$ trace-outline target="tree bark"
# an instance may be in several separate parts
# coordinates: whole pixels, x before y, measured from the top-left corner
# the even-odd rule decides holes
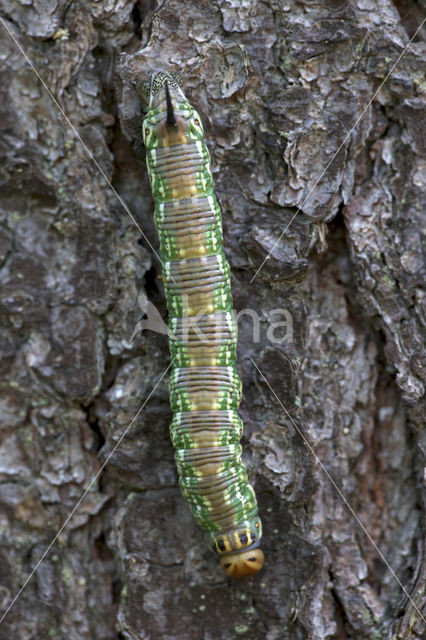
[[[1,0],[0,319],[1,384],[0,501],[1,505],[0,602],[7,614],[0,624],[0,639],[222,639],[251,638],[271,640],[424,639],[426,610],[425,509],[423,475],[425,447],[424,269],[421,231],[425,189],[425,44],[420,1],[360,0],[286,2],[245,0],[68,2],[53,0],[25,5]],[[264,530],[265,567],[259,576],[235,583],[224,577],[180,494],[168,429],[171,418],[167,387],[168,347],[160,319],[167,322],[153,210],[140,135],[142,108],[137,86],[145,74],[160,68],[181,71],[185,93],[202,115],[223,219],[225,250],[232,269],[234,306],[239,318],[238,368],[243,382],[244,456],[257,493]],[[131,335],[142,314],[147,309],[150,329]]]

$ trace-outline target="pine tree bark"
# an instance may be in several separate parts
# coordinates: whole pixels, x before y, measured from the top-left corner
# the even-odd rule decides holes
[[[420,1],[360,0],[286,2],[245,0],[64,2],[56,0],[24,5],[2,0],[0,30],[0,319],[0,502],[1,506],[0,603],[7,614],[0,624],[0,639],[213,639],[262,638],[268,640],[421,639],[425,632],[426,600],[424,468],[425,442],[424,270],[421,233],[425,192],[425,44]],[[181,71],[186,95],[202,114],[224,223],[225,250],[232,269],[234,306],[239,315],[238,365],[244,388],[241,412],[246,428],[243,442],[250,478],[256,488],[264,530],[265,567],[259,577],[233,583],[223,575],[180,495],[169,436],[167,321],[150,193],[140,135],[142,104],[136,87],[145,73],[158,68]],[[143,312],[148,309],[149,330],[132,333]]]

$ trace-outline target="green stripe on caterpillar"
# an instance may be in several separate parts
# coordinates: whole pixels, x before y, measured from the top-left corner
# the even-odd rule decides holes
[[[259,547],[262,531],[254,490],[248,481],[246,468],[242,462],[240,440],[244,426],[237,412],[241,396],[241,382],[235,367],[237,330],[232,311],[229,266],[224,253],[222,237],[221,211],[214,195],[209,153],[204,142],[201,119],[184,95],[177,75],[157,71],[141,84],[149,102],[142,127],[147,154],[147,165],[155,206],[155,221],[160,241],[160,250],[163,263],[163,278],[169,314],[169,341],[173,364],[170,382],[170,402],[174,415],[170,428],[181,491],[189,503],[196,522],[206,533],[209,546],[220,558],[221,566],[228,575],[238,578],[256,573],[263,566],[263,554]]]

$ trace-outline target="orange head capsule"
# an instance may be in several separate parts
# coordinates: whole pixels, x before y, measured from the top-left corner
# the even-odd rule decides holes
[[[264,554],[260,548],[257,548],[239,553],[228,554],[220,558],[220,563],[222,568],[227,575],[233,578],[241,578],[255,574],[262,568],[264,561]]]

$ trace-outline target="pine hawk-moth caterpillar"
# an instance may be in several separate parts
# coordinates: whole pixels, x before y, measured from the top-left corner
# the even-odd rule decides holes
[[[221,211],[214,192],[209,153],[204,141],[201,119],[184,95],[178,75],[162,71],[153,73],[140,84],[148,103],[142,126],[148,170],[155,207],[154,216],[160,242],[160,252],[163,264],[163,278],[169,316],[169,343],[172,359],[170,385],[170,403],[174,415],[170,428],[182,495],[187,499],[197,524],[205,531],[209,546],[219,557],[222,568],[229,576],[238,578],[254,574],[262,568],[264,556],[259,546],[262,534],[255,493],[248,481],[246,468],[241,459],[242,421],[237,412],[241,397],[241,382],[236,369],[236,348],[237,328],[233,313],[230,286],[230,270],[223,248]]]

